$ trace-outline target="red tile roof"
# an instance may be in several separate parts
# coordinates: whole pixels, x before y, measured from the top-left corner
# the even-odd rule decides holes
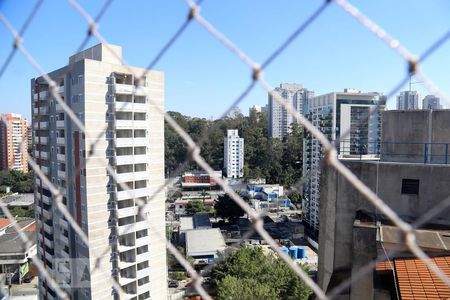
[[[389,261],[384,261],[382,262],[377,262],[376,266],[376,270],[377,272],[382,271],[391,271],[393,267]]]
[[[424,262],[419,259],[395,259],[394,261],[399,290],[401,299],[450,299],[450,287],[448,286],[435,275],[427,266]],[[431,259],[446,275],[450,277],[450,256],[445,256],[443,257],[437,257]]]
[[[36,231],[36,224],[35,222],[33,223],[28,226],[24,228],[24,231]]]
[[[0,218],[0,229],[1,229],[8,226],[10,224],[11,224],[10,220],[6,218]]]

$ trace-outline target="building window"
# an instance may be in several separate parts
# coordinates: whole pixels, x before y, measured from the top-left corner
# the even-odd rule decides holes
[[[402,179],[402,184],[401,193],[403,194],[414,195],[418,195],[419,193],[419,180],[417,179]]]

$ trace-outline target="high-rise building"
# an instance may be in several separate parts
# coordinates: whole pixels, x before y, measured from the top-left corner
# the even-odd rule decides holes
[[[21,115],[15,114],[2,114],[0,122],[0,170],[16,170],[24,172],[28,172],[28,123]]]
[[[423,102],[423,109],[442,109],[442,105],[440,103],[440,98],[435,96],[436,95],[428,95],[424,97]]]
[[[228,178],[242,178],[244,175],[243,166],[244,168],[244,139],[239,137],[237,128],[231,130],[227,130],[227,137],[224,138],[224,167]]]
[[[338,141],[337,148],[339,157],[361,157],[374,158],[378,156],[379,150],[379,142],[381,130],[380,114],[385,104],[385,97],[377,93],[363,93],[354,89],[345,89],[344,92],[335,92],[315,97],[309,101],[307,118],[331,141]],[[303,170],[304,174],[308,179],[304,185],[303,196],[303,207],[304,219],[310,228],[313,236],[318,232],[319,226],[320,173],[321,175],[320,164],[323,154],[321,144],[307,131],[304,138]],[[341,134],[346,136],[341,138]]]
[[[422,109],[422,102],[420,98],[420,94],[416,91],[402,91],[397,97],[397,110],[407,110]]]
[[[403,231],[392,223],[391,218],[371,204],[366,197],[355,188],[354,183],[349,181],[332,166],[325,163],[322,170],[320,215],[321,219],[319,241],[318,285],[326,293],[337,290],[336,287],[347,281],[352,283],[345,289],[341,289],[338,298],[343,299],[396,299],[398,294],[403,295],[399,299],[405,299],[407,294],[422,295],[431,294],[433,290],[450,295],[450,289],[439,280],[431,280],[426,283],[421,282],[420,278],[431,278],[436,275],[426,276],[422,262],[409,261],[408,265],[413,267],[408,271],[399,263],[412,257]],[[447,128],[450,120],[450,111],[386,111],[382,113],[382,124],[381,151],[379,161],[352,159],[340,159],[342,163],[369,188],[377,194],[386,206],[393,210],[402,220],[411,224],[421,223],[414,231],[416,244],[430,257],[442,258],[449,255],[448,244],[450,239],[443,228],[450,228],[450,219],[449,208],[442,205],[450,193],[450,187],[445,179],[450,170],[447,148],[441,142],[450,140],[450,132]],[[377,262],[373,267],[362,272],[369,264]],[[435,212],[426,219],[427,212]],[[447,261],[442,268],[448,268]],[[446,298],[440,294],[437,298]]]
[[[163,117],[164,93],[164,73],[126,66],[121,63],[122,50],[120,46],[100,44],[69,57],[68,65],[48,74],[57,84],[55,90],[64,100],[66,105],[78,116],[85,128],[85,133],[81,132],[59,103],[53,98],[50,87],[43,77],[33,78],[31,82],[34,140],[34,156],[44,174],[62,193],[62,202],[89,239],[89,248],[85,245],[56,207],[54,195],[39,177],[35,177],[35,191],[38,250],[38,257],[52,276],[73,299],[110,299],[119,297],[113,289],[112,280],[116,280],[126,294],[133,299],[167,299],[167,274],[165,240],[165,203],[164,191],[159,189],[164,183],[164,124]],[[39,291],[44,299],[58,298],[42,275],[39,281]],[[107,163],[113,166],[117,180],[106,171]],[[145,74],[139,80],[132,74]]]
[[[268,99],[269,131],[269,136],[275,138],[281,139],[291,131],[291,125],[298,122],[293,115],[288,113],[286,109],[269,93]],[[294,84],[284,83],[274,89],[274,92],[279,94],[288,106],[293,106],[295,110],[302,114],[304,113],[304,107],[307,106],[308,101],[314,97],[314,92],[307,89],[300,84]]]

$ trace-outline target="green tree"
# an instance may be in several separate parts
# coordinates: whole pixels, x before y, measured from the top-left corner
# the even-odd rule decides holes
[[[233,252],[223,254],[224,258],[222,262],[218,264],[212,272],[211,278],[213,282],[217,287],[218,299],[307,299],[311,292],[309,288],[282,260],[275,256],[271,255],[265,255],[260,247],[255,247],[249,248],[245,247]]]
[[[31,172],[25,173],[20,171],[15,170],[3,171],[0,174],[0,184],[11,187],[11,191],[14,192],[25,193],[29,193],[33,192],[33,173]]]
[[[29,210],[23,209],[19,207],[9,208],[11,214],[15,217],[15,216],[20,217],[34,218],[35,215],[34,210]]]
[[[301,204],[302,202],[302,198],[300,193],[296,191],[289,191],[287,194],[288,198],[290,199],[293,204]]]
[[[229,195],[225,194],[218,197],[218,200],[215,205],[216,214],[224,219],[226,219],[230,221],[233,221],[240,217],[244,215],[245,212],[242,209]]]
[[[190,215],[192,215],[198,213],[202,213],[206,212],[205,206],[204,205],[202,201],[197,200],[193,200],[188,203],[186,207],[186,212]]]
[[[207,163],[217,170],[221,170],[223,166],[224,139],[227,129],[238,129],[240,136],[245,139],[244,156],[245,154],[244,173],[245,178],[265,178],[268,183],[279,183],[287,187],[298,181],[302,176],[303,129],[297,124],[292,124],[292,131],[282,140],[268,137],[268,117],[266,113],[259,113],[253,110],[247,118],[239,110],[235,110],[223,118],[215,120],[209,120],[202,118],[192,118],[176,112],[167,112],[196,142],[202,141],[200,153]],[[170,126],[165,124],[165,143],[166,173],[176,177],[182,173],[172,174],[187,158],[187,149],[184,142]],[[197,169],[195,162],[189,162],[186,167],[187,171]]]
[[[271,285],[258,282],[258,280],[253,278],[243,278],[243,279],[226,275],[221,281],[217,289],[218,297],[217,299],[229,300],[230,299],[251,300],[255,299],[264,300],[268,300],[277,299],[278,293]]]

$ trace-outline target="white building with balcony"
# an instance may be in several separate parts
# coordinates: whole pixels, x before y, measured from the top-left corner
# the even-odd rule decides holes
[[[385,106],[385,96],[379,93],[365,93],[355,89],[344,89],[344,92],[333,92],[312,98],[305,109],[307,118],[317,128],[332,142],[336,144],[339,158],[377,159],[379,155],[379,141],[381,134],[381,114]],[[305,131],[303,151],[303,172],[306,179],[303,188],[303,201],[302,205],[303,217],[312,238],[317,239],[320,221],[319,217],[321,177],[321,164],[324,153],[321,145],[318,139],[312,136],[310,132]]]
[[[242,178],[244,175],[243,166],[244,168],[244,139],[239,137],[237,128],[231,130],[227,130],[227,136],[224,140],[224,167],[228,178]]]
[[[37,177],[35,181],[35,196],[38,228],[44,228],[37,235],[38,257],[72,299],[119,299],[112,285],[113,280],[118,282],[127,299],[167,299],[167,276],[165,238],[165,221],[164,190],[158,192],[158,187],[164,184],[164,73],[126,66],[121,63],[122,48],[118,46],[100,44],[69,57],[69,65],[48,74],[58,84],[53,92],[43,77],[36,78],[31,80],[35,159],[48,178],[62,192],[62,202],[88,237],[89,247],[85,245],[56,207],[56,199],[44,182]],[[80,130],[54,98],[54,94],[59,94],[84,125],[85,133]],[[39,290],[43,299],[56,299],[57,295],[42,276]],[[82,273],[87,278],[82,286],[75,284]],[[111,176],[106,168],[108,163],[114,169],[115,177]],[[133,74],[145,74],[139,81]]]

